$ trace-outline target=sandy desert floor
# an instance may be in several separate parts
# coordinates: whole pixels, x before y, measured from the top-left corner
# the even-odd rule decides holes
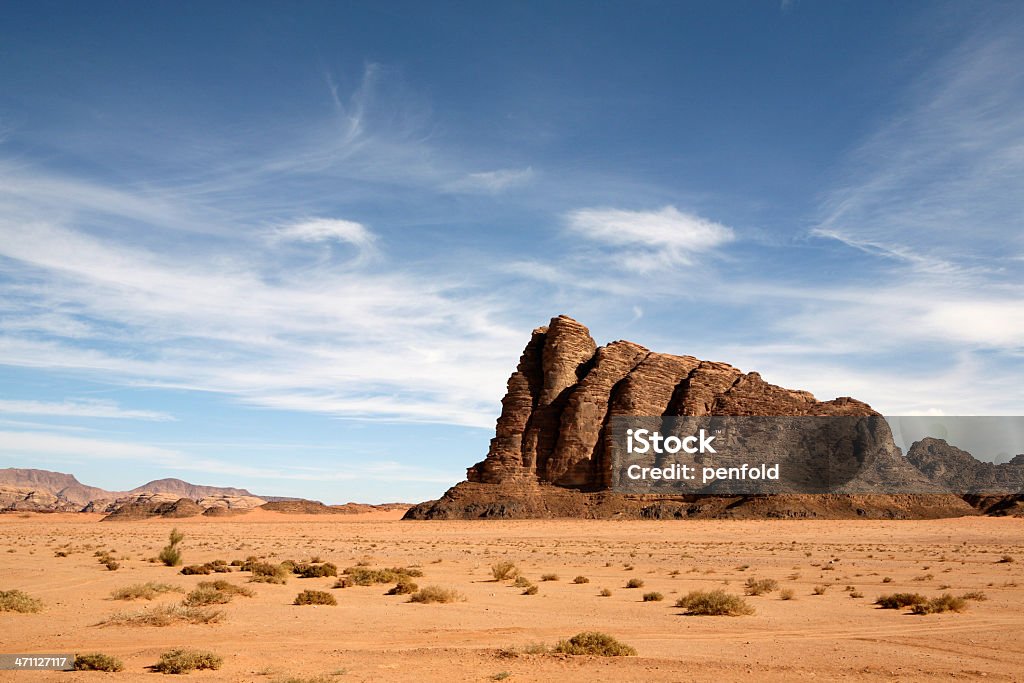
[[[123,659],[124,672],[0,672],[0,679],[33,681],[160,680],[148,667],[174,646],[213,650],[225,659],[221,670],[189,673],[194,680],[273,682],[321,677],[329,681],[538,681],[876,680],[960,679],[1021,680],[1024,656],[1024,520],[980,518],[928,521],[537,521],[401,522],[397,513],[353,516],[292,516],[258,511],[239,518],[100,523],[98,515],[0,515],[0,590],[20,589],[45,601],[45,610],[34,615],[0,611],[0,652],[103,652]],[[362,562],[378,567],[418,565],[426,575],[415,582],[456,588],[467,600],[449,604],[412,604],[406,596],[385,596],[390,585],[333,589],[335,578],[291,578],[286,585],[248,583],[249,572],[192,577],[152,561],[174,525],[186,534],[182,547],[185,564],[263,556],[275,560],[320,558],[344,568]],[[239,597],[224,606],[225,620],[213,625],[100,626],[111,613],[181,601],[181,593],[130,602],[112,600],[111,590],[152,580],[189,588],[216,577],[254,588],[256,597]],[[674,600],[690,590],[720,588],[742,596],[747,578],[774,578],[795,597],[782,601],[779,591],[745,598],[757,611],[751,616],[685,616]],[[965,612],[921,616],[874,606],[879,594],[906,591],[928,595],[984,591],[988,600],[970,603]],[[639,656],[610,658],[524,653],[535,643],[550,645],[583,630],[604,631],[635,647]],[[540,587],[535,596],[492,578],[490,566],[508,559]],[[308,587],[332,592],[338,606],[293,606],[295,594]],[[122,567],[108,572],[93,555],[97,549],[112,550]],[[663,592],[663,602],[643,602],[643,593]],[[625,588],[631,578],[643,579],[643,588]],[[590,578],[589,583],[572,583],[577,574]],[[558,580],[540,581],[543,574],[557,574]]]

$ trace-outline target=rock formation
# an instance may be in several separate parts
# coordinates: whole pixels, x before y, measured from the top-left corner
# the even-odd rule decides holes
[[[913,444],[907,454],[907,460],[932,480],[942,483],[951,490],[971,494],[983,494],[995,492],[1007,492],[1024,493],[1024,456],[1018,455],[1009,462],[998,464],[979,461],[969,453],[949,444],[945,440],[928,437]]]
[[[918,495],[740,496],[735,497],[626,495],[610,491],[609,420],[616,416],[878,416],[867,404],[847,397],[821,402],[808,392],[789,390],[767,383],[756,372],[744,373],[728,364],[653,352],[632,342],[617,341],[598,348],[584,325],[563,315],[533,333],[509,382],[487,457],[467,470],[467,480],[449,490],[440,500],[423,503],[408,510],[408,519],[499,517],[716,517],[720,516],[871,517],[939,517],[978,513],[959,496],[939,494]],[[893,445],[894,458],[884,466],[924,487],[928,480],[904,462]]]

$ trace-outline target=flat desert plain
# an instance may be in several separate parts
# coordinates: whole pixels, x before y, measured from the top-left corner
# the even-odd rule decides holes
[[[157,680],[163,676],[149,669],[167,649],[183,647],[212,651],[223,658],[222,668],[189,673],[193,680],[242,681],[541,681],[903,680],[948,679],[1021,680],[1024,667],[1024,519],[971,518],[922,521],[600,521],[588,520],[403,522],[396,513],[349,516],[295,516],[258,511],[240,517],[100,523],[98,515],[14,514],[0,516],[0,590],[19,589],[44,601],[39,613],[0,612],[0,652],[102,652],[122,659],[123,672],[0,672],[4,680],[60,681]],[[333,588],[337,579],[289,577],[286,584],[252,583],[246,571],[194,576],[153,561],[174,526],[185,534],[180,546],[185,565],[258,556],[273,562],[319,559],[345,567],[412,567],[424,573],[413,582],[456,589],[466,600],[442,604],[413,604],[407,595],[385,595],[392,584]],[[256,592],[210,608],[224,612],[218,624],[100,625],[114,613],[146,611],[181,602],[185,592],[164,593],[151,600],[115,601],[110,593],[129,585],[156,581],[192,590],[200,581],[225,579]],[[689,591],[721,589],[742,597],[748,579],[775,579],[778,589],[744,598],[755,612],[746,616],[688,616],[674,603]],[[963,611],[915,616],[909,609],[881,609],[873,603],[880,595],[900,592],[925,595],[984,593]],[[542,649],[582,631],[602,631],[635,648],[638,656],[602,657],[543,653]],[[492,576],[492,565],[511,560],[538,589],[534,595]],[[292,600],[304,589],[324,590],[337,598],[337,606],[295,606]],[[106,549],[121,565],[110,572],[95,555]],[[644,593],[660,592],[665,599],[644,601]]]

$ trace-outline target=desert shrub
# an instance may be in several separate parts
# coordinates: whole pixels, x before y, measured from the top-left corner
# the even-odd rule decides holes
[[[856,590],[853,590],[849,592],[849,596],[852,598],[856,599],[863,598],[864,594],[860,591]]]
[[[659,592],[648,592],[643,595],[643,602],[656,602],[664,600],[664,595]]]
[[[415,593],[419,588],[417,584],[406,578],[401,578],[395,583],[397,584],[386,593],[389,595],[402,595]]]
[[[114,559],[109,557],[104,559],[102,563],[108,571],[115,571],[121,567],[120,563]]]
[[[677,600],[676,607],[685,608],[688,615],[733,616],[749,615],[754,613],[754,609],[748,605],[742,597],[736,595],[728,594],[718,589],[711,591],[693,591]]]
[[[949,611],[956,612],[963,612],[967,607],[967,601],[960,597],[956,597],[947,593],[931,599],[924,603],[920,603],[912,605],[912,613],[922,615],[936,613],[941,613]]]
[[[1004,555],[996,562],[999,563],[1012,563],[1015,561],[1013,557],[1009,555]]]
[[[981,591],[970,591],[965,593],[961,596],[963,600],[976,601],[985,601],[988,599],[986,594]]]
[[[231,601],[233,596],[229,593],[220,591],[210,586],[198,587],[189,593],[181,603],[186,606],[205,606],[219,604],[225,604]]]
[[[518,588],[524,588],[528,587],[533,584],[529,579],[522,575],[518,575],[512,585]]]
[[[637,578],[632,578],[627,582],[625,587],[629,589],[642,588],[644,585],[644,580]]]
[[[222,666],[223,658],[211,652],[181,649],[175,649],[162,654],[157,664],[152,667],[154,671],[169,674],[181,674],[203,669],[217,670]]]
[[[491,570],[492,575],[496,581],[501,581],[513,579],[519,576],[519,571],[516,565],[510,561],[503,561],[492,565]]]
[[[175,528],[169,533],[169,543],[160,552],[158,556],[159,560],[166,566],[177,566],[182,563],[181,552],[178,546],[184,538],[184,535]]]
[[[432,585],[423,588],[410,596],[410,602],[427,604],[430,603],[449,603],[459,601],[464,601],[465,597],[460,593],[452,589],[444,588],[440,586]]]
[[[813,587],[812,592],[813,595],[823,595],[828,591],[828,586],[824,584],[818,584]]]
[[[778,588],[778,582],[773,579],[756,579],[752,577],[745,582],[745,594],[753,596],[757,596],[772,592]]]
[[[266,562],[256,562],[251,565],[251,575],[250,581],[277,584],[286,584],[288,577],[291,573],[283,564],[274,564]]]
[[[558,642],[552,650],[557,653],[573,655],[589,655],[610,657],[615,656],[634,656],[638,653],[634,648],[619,641],[610,635],[599,632],[582,632],[569,639]]]
[[[883,609],[899,609],[927,603],[927,598],[921,594],[913,593],[896,593],[879,596],[874,603]]]
[[[328,605],[333,606],[337,605],[337,599],[330,593],[325,591],[311,590],[304,590],[295,597],[293,605]]]
[[[24,613],[32,613],[41,611],[43,607],[42,601],[22,591],[16,589],[7,591],[0,591],[0,612],[5,612],[10,611]]]
[[[75,655],[74,670],[83,671],[95,671],[118,672],[123,670],[123,663],[117,658],[112,656],[99,653],[90,653]]]
[[[202,565],[191,565],[183,567],[180,571],[181,574],[186,575],[208,575],[213,572],[213,567],[207,563]]]
[[[573,583],[576,584],[583,584],[588,583],[591,581],[587,576],[579,575],[574,578]]]
[[[347,568],[342,572],[352,585],[368,586],[376,584],[390,583],[395,582],[402,578],[417,578],[423,576],[423,572],[417,568],[397,567],[378,569],[372,569],[368,567],[359,565]],[[347,583],[340,578],[335,587],[347,587]]]
[[[882,583],[890,583],[892,582],[892,578],[887,576],[882,579]]]
[[[610,589],[606,588],[602,588],[599,592],[599,596],[604,597],[609,597],[612,595],[612,591]]]
[[[540,580],[544,582],[555,581],[559,581],[560,577],[554,573],[548,573],[542,575]]]
[[[204,624],[219,623],[225,615],[222,611],[207,609],[201,607],[180,605],[161,605],[152,609],[135,612],[120,612],[112,615],[99,624],[105,626],[148,626],[163,627],[177,623]]]
[[[223,579],[219,579],[211,581],[202,581],[197,584],[197,588],[202,589],[210,589],[225,593],[229,595],[240,595],[246,597],[252,597],[256,594],[253,590],[244,586],[237,585]]]
[[[531,584],[525,588],[522,594],[525,595],[536,595],[538,592],[538,586]]]
[[[337,566],[329,562],[320,564],[307,564],[297,565],[292,571],[301,578],[319,578],[324,577],[337,576]]]
[[[793,589],[786,588],[780,591],[780,600],[793,600],[795,597],[795,593]]]
[[[168,584],[153,582],[148,582],[144,584],[135,584],[114,590],[111,594],[111,598],[117,600],[131,600],[140,599],[151,600],[155,599],[158,595],[170,592],[183,592],[182,588]]]

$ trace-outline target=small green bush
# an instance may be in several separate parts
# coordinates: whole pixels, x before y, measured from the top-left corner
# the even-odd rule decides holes
[[[740,596],[728,594],[719,589],[711,591],[693,591],[677,600],[675,607],[685,608],[688,615],[728,616],[738,616],[754,614],[754,609]]]
[[[449,603],[465,600],[465,596],[454,590],[434,585],[430,585],[423,588],[410,596],[409,602],[426,604],[431,603]]]
[[[311,590],[304,590],[295,597],[293,605],[324,605],[337,606],[337,601],[331,593],[325,591]]]
[[[158,556],[159,560],[166,566],[177,566],[181,564],[182,560],[180,549],[178,547],[184,538],[184,535],[175,528],[170,532],[169,539],[169,544],[162,549]]]
[[[582,632],[567,640],[563,640],[556,644],[553,651],[557,653],[572,655],[588,655],[609,657],[620,656],[636,656],[637,652],[633,647],[622,643],[610,635],[599,632]]]
[[[74,663],[74,670],[81,671],[95,671],[118,672],[123,670],[123,663],[117,658],[112,656],[99,653],[77,654]]]
[[[37,599],[22,591],[16,589],[7,591],[0,591],[0,612],[5,612],[10,611],[22,613],[29,613],[40,612],[43,608],[43,604],[41,600]]]
[[[175,649],[162,654],[157,664],[152,667],[154,671],[169,674],[181,674],[203,669],[217,670],[222,666],[223,658],[213,653],[195,650]]]

